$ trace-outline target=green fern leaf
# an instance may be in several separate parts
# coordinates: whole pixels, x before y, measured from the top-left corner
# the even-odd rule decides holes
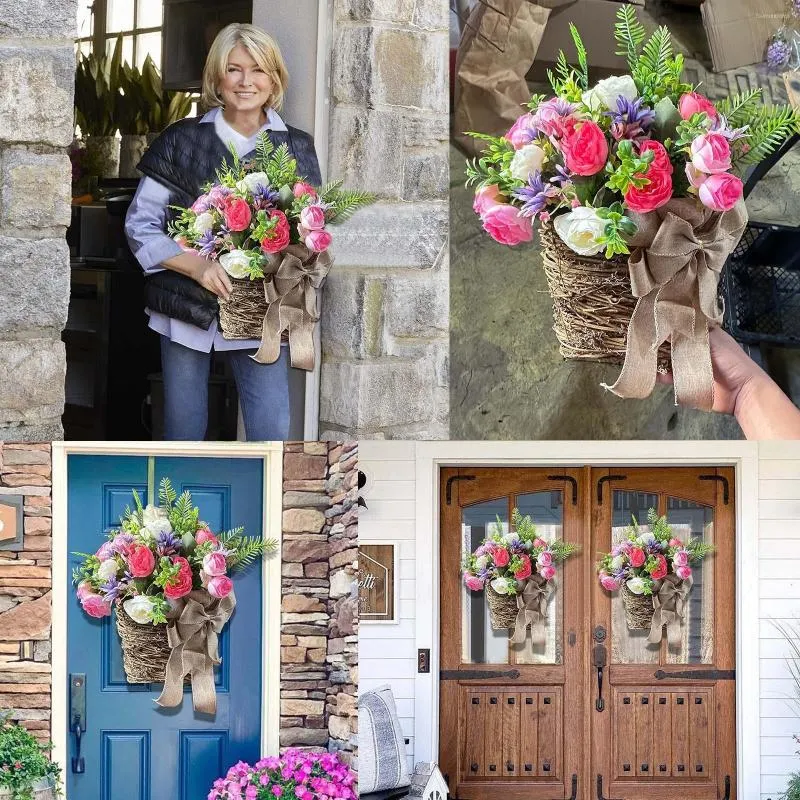
[[[635,72],[638,61],[640,47],[646,36],[645,29],[639,21],[634,5],[625,4],[620,6],[617,11],[617,21],[615,25],[615,38],[618,44],[617,55],[626,57],[631,74]]]
[[[756,88],[736,95],[731,98],[726,98],[715,104],[718,110],[726,119],[731,127],[738,127],[751,122],[753,114],[760,109],[762,89]]]
[[[159,497],[161,504],[170,508],[177,498],[177,494],[169,478],[167,477],[163,477],[160,483],[159,490]]]
[[[367,205],[375,202],[376,198],[372,193],[354,190],[339,190],[328,200],[330,207],[326,214],[326,221],[330,224],[339,224],[350,218],[359,209]]]
[[[581,38],[577,28],[571,21],[569,25],[571,35],[576,48],[580,70],[578,76],[579,82],[583,89],[588,89],[589,84],[587,51]]]

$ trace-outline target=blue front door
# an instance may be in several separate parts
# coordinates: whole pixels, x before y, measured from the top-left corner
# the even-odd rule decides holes
[[[86,769],[80,775],[67,766],[67,800],[205,800],[213,781],[240,759],[252,762],[260,757],[261,715],[262,593],[260,564],[255,564],[235,578],[237,607],[220,640],[221,664],[216,673],[217,712],[214,718],[193,712],[189,687],[179,708],[162,709],[154,703],[162,685],[128,685],[125,678],[114,616],[92,620],[81,609],[72,586],[63,587],[63,599],[68,605],[68,672],[86,674],[86,730],[80,747]],[[73,552],[94,552],[103,540],[105,531],[117,525],[126,505],[132,504],[131,490],[135,488],[143,498],[147,495],[148,461],[146,457],[71,455],[68,462],[68,547],[71,571],[78,561]],[[160,457],[155,460],[155,487],[167,475],[179,492],[188,489],[203,518],[215,532],[243,525],[248,535],[262,535],[263,462],[257,459]],[[70,756],[76,756],[76,737],[70,732]]]

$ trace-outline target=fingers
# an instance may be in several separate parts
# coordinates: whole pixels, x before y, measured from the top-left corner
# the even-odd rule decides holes
[[[226,291],[226,295],[225,300],[229,299],[229,297],[233,289],[232,283],[227,273],[221,265],[218,265],[217,270],[218,274],[220,277],[222,285]]]
[[[225,280],[224,276],[217,273],[212,278],[214,288],[211,290],[221,298],[227,302],[230,298],[232,288],[229,281]]]

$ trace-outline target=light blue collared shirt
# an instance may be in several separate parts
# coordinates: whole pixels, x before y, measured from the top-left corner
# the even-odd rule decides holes
[[[125,231],[132,251],[146,274],[163,271],[162,262],[183,252],[181,248],[166,232],[167,207],[170,201],[170,190],[153,178],[143,177],[139,184],[126,216]],[[208,330],[171,318],[163,314],[144,309],[149,317],[149,328],[173,341],[200,352],[210,352],[212,348],[220,351],[257,348],[261,343],[257,340],[225,340],[218,328],[218,320],[214,320]],[[226,145],[232,143],[241,158],[255,148],[259,132],[268,130],[287,131],[286,125],[274,109],[269,110],[266,122],[252,137],[245,137],[234,129],[225,121],[221,108],[217,107],[206,113],[199,123],[214,123],[216,133]]]

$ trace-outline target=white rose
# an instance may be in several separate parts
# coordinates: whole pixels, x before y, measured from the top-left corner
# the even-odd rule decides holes
[[[152,601],[149,597],[142,595],[138,595],[123,602],[123,607],[126,613],[138,624],[149,624],[152,620]]]
[[[147,525],[159,519],[166,519],[167,515],[166,509],[149,504],[143,509],[143,524]]]
[[[567,213],[554,217],[553,222],[556,232],[569,248],[580,255],[587,256],[595,255],[603,249],[605,245],[600,240],[604,235],[606,221],[600,218],[593,208],[580,206]]]
[[[612,571],[617,571],[621,569],[624,565],[624,557],[620,555],[621,556],[614,557],[611,562],[611,567]]]
[[[529,175],[537,170],[541,171],[542,166],[546,156],[544,150],[536,144],[528,144],[517,150],[510,164],[510,170],[512,177],[519,180],[528,181]]]
[[[638,97],[638,90],[631,76],[627,75],[609,77],[599,81],[593,88],[583,93],[582,102],[592,110],[607,109],[617,110],[617,98],[622,95],[631,102]]]
[[[649,531],[644,533],[640,534],[637,540],[641,545],[646,546],[655,543],[656,539],[655,535]]]
[[[633,594],[640,595],[644,594],[645,584],[644,579],[639,577],[634,577],[627,581],[627,587]]]
[[[200,236],[213,228],[214,219],[211,212],[203,212],[196,217],[193,226],[193,230],[196,235]]]
[[[508,578],[502,577],[497,577],[491,581],[491,586],[497,593],[502,595],[510,593],[513,581]]]
[[[239,249],[235,249],[227,253],[220,255],[219,261],[228,274],[235,278],[244,278],[249,276],[249,264],[250,262],[248,254],[244,251]]]
[[[488,564],[488,558],[485,556],[481,556],[476,559],[475,565],[476,569],[480,571],[486,568]]]
[[[266,187],[270,186],[267,174],[263,172],[254,172],[246,175],[244,179],[236,183],[236,189],[243,194],[247,191],[253,193],[259,185]]]
[[[172,532],[173,529],[171,524],[168,519],[164,518],[165,519],[158,519],[148,523],[140,533],[140,534],[149,538],[154,538],[163,533]]]
[[[102,562],[101,563],[98,569],[98,576],[104,580],[102,581],[107,581],[111,578],[116,577],[119,568],[114,558],[110,558]]]
[[[514,532],[506,533],[502,537],[503,542],[509,544],[513,544],[519,541],[519,537],[518,533]]]

